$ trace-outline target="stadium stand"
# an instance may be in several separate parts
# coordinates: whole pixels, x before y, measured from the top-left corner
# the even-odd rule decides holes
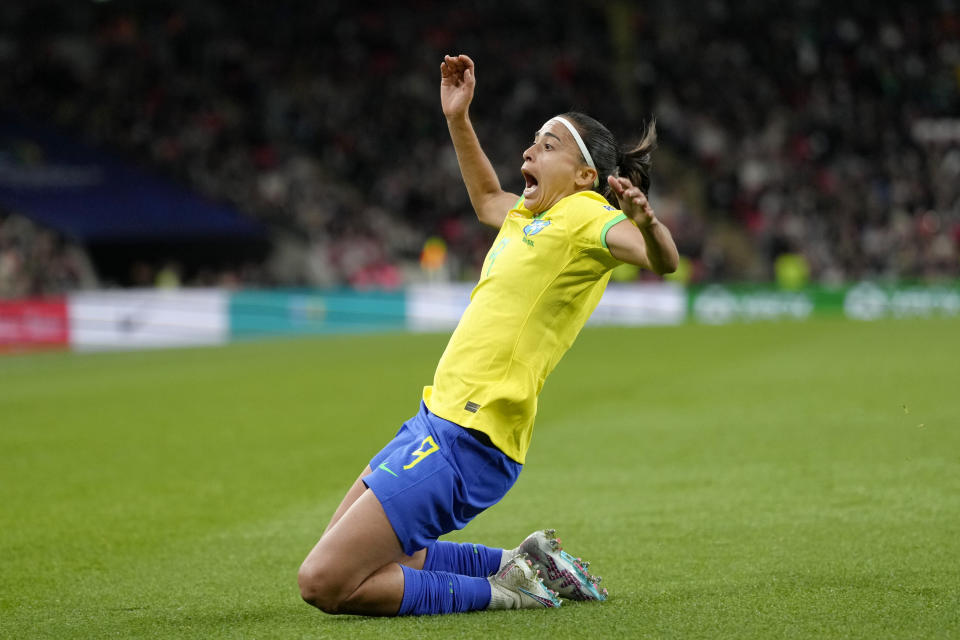
[[[467,52],[476,59],[481,86],[472,111],[479,134],[507,189],[519,189],[520,150],[546,116],[573,108],[595,115],[626,141],[642,120],[656,116],[662,144],[655,157],[654,198],[659,213],[673,228],[691,282],[772,280],[777,257],[799,255],[815,282],[830,283],[863,279],[934,279],[960,276],[960,15],[956,3],[831,2],[804,0],[785,6],[757,1],[572,3],[562,8],[531,0],[481,2],[474,8],[424,0],[415,3],[107,1],[40,0],[0,6],[0,92],[18,116],[64,132],[97,149],[107,150],[238,211],[272,230],[272,256],[223,269],[191,265],[183,281],[391,288],[419,277],[419,255],[428,237],[445,239],[451,277],[470,280],[487,249],[491,235],[472,220],[437,101],[438,65],[443,52]],[[3,291],[38,293],[91,282],[89,275],[65,277],[14,276]],[[1,263],[32,233],[9,211],[5,217]],[[132,284],[163,265],[131,260],[127,272],[106,279],[106,284]],[[56,250],[76,255],[76,239],[68,238]]]

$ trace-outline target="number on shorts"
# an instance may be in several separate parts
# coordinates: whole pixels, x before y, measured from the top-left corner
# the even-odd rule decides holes
[[[404,470],[410,469],[431,454],[439,450],[439,446],[435,442],[431,436],[427,436],[423,441],[418,449],[411,454],[416,457],[411,463],[403,467]],[[429,444],[429,448],[425,447]]]

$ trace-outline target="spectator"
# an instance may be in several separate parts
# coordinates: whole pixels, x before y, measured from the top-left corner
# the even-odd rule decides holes
[[[956,278],[960,273],[960,137],[917,136],[922,124],[960,115],[960,17],[954,5],[852,4],[813,0],[789,6],[713,0],[694,12],[670,3],[575,5],[553,13],[534,0],[488,3],[482,10],[423,0],[414,12],[398,4],[166,2],[98,4],[48,0],[0,7],[0,93],[18,96],[18,110],[56,124],[95,144],[112,147],[304,241],[296,268],[258,278],[297,284],[394,286],[414,274],[425,239],[435,235],[444,238],[454,278],[472,279],[490,241],[487,231],[468,223],[469,204],[436,106],[435,60],[448,51],[470,50],[496,97],[475,105],[480,122],[496,123],[496,130],[479,131],[505,184],[518,176],[519,157],[496,144],[532,133],[545,114],[576,108],[596,114],[623,138],[645,117],[657,116],[662,140],[655,170],[653,199],[676,235],[693,283],[726,279],[771,281],[778,256],[800,253],[813,281],[832,282],[871,278]],[[523,48],[533,25],[557,33],[560,47]],[[518,65],[529,80],[516,85]]]
[[[21,298],[64,293],[74,290],[93,288],[98,283],[84,249],[37,225],[24,216],[0,213],[0,298]]]

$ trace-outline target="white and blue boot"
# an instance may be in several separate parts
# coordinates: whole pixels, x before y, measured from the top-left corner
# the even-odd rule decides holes
[[[572,600],[589,601],[603,601],[607,599],[607,588],[599,588],[600,577],[591,576],[587,569],[590,564],[563,551],[554,529],[548,529],[534,532],[515,550],[519,553],[526,554],[540,574],[544,584],[561,596]]]
[[[499,571],[488,579],[491,585],[491,600],[488,609],[556,608],[562,605],[556,594],[545,586],[531,560],[524,554],[520,553],[511,558]]]

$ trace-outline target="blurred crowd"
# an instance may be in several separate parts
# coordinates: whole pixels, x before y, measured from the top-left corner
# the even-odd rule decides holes
[[[924,279],[960,277],[960,128],[952,125],[960,115],[960,5],[954,0],[918,3],[797,1],[786,6],[754,0],[552,3],[518,0],[453,5],[426,0],[411,3],[110,1],[100,3],[40,0],[0,4],[0,91],[10,109],[63,128],[91,144],[115,151],[255,217],[273,229],[279,246],[260,278],[267,283],[390,288],[424,276],[424,244],[442,242],[444,263],[430,262],[430,277],[473,279],[493,236],[473,218],[439,106],[439,63],[444,53],[469,53],[477,63],[478,90],[471,112],[482,143],[507,190],[521,190],[520,154],[542,121],[573,108],[596,116],[627,145],[643,122],[656,117],[661,143],[654,156],[653,205],[673,231],[684,259],[681,277],[690,282],[770,281],[778,258],[787,254],[803,262],[812,282],[833,283],[863,279]],[[2,263],[13,239],[2,235]]]
[[[43,228],[22,215],[13,215],[0,213],[0,298],[22,298],[40,294],[62,294],[74,290],[93,287],[97,284],[97,278],[87,255],[81,246],[66,239],[49,229]]]

